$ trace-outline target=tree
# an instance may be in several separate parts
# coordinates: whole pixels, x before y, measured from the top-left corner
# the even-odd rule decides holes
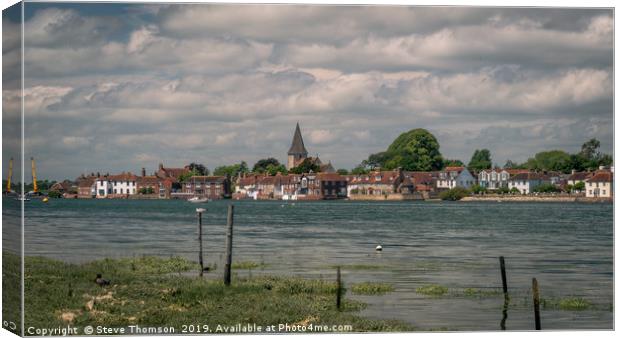
[[[316,164],[312,159],[307,158],[298,165],[298,166],[291,169],[290,172],[296,174],[298,174],[309,173],[310,171],[315,172],[319,172],[320,170],[320,166]]]
[[[413,129],[398,136],[392,143],[385,152],[380,152],[369,156],[368,160],[361,163],[368,168],[381,168],[389,170],[399,168],[412,171],[428,171],[441,169],[443,165],[443,161],[437,140],[431,133],[424,129]]]
[[[543,184],[536,186],[533,190],[533,192],[544,193],[549,193],[558,192],[559,190],[556,186],[550,183],[543,183]]]
[[[449,190],[444,191],[439,194],[440,199],[445,200],[452,201],[456,201],[461,199],[464,197],[468,196],[471,192],[467,189],[462,187],[456,187]]]
[[[48,197],[51,198],[61,198],[63,194],[56,190],[53,190],[48,192]]]
[[[349,173],[347,169],[340,168],[342,169],[338,169],[337,172],[338,174],[343,175],[348,175]]]
[[[370,172],[364,165],[360,164],[351,170],[351,174],[354,175],[362,175],[367,174]]]
[[[289,172],[288,171],[285,166],[281,164],[277,165],[269,164],[265,169],[265,170],[269,175],[274,176],[278,173],[285,175]]]
[[[522,165],[520,165],[516,162],[512,161],[513,160],[508,159],[505,164],[503,168],[506,169],[521,169],[522,167]]]
[[[198,175],[203,176],[207,176],[209,175],[209,171],[207,167],[202,164],[198,164],[193,162],[188,165],[190,171],[195,172],[196,172],[198,177]]]
[[[469,168],[473,170],[479,170],[490,169],[492,166],[491,154],[488,149],[484,149],[480,150],[476,149],[468,165]]]
[[[481,194],[486,193],[487,189],[486,188],[481,186],[478,184],[474,184],[471,188],[471,192],[475,194]]]
[[[600,147],[600,141],[594,138],[593,138],[583,144],[581,148],[581,152],[580,153],[586,160],[591,161],[599,157],[601,153],[597,152]]]
[[[520,190],[518,188],[514,187],[512,188],[511,188],[509,192],[512,194],[521,194]]]
[[[511,191],[505,186],[500,187],[497,191],[498,193],[503,194],[507,194]]]
[[[581,192],[585,190],[585,182],[581,181],[574,184],[573,189],[575,191]]]
[[[253,167],[252,172],[259,173],[263,173],[267,171],[267,169],[270,165],[273,167],[278,167],[281,165],[279,161],[277,159],[270,157],[271,158],[261,159],[256,162]]]
[[[244,160],[240,163],[227,166],[220,166],[214,169],[213,175],[218,176],[224,176],[235,177],[239,175],[241,173],[247,173],[249,172],[247,164]]]
[[[545,151],[537,153],[534,157],[529,159],[526,163],[527,169],[534,170],[557,171],[561,171],[567,173],[571,172],[571,156],[564,151],[560,150],[553,150],[551,151]]]
[[[443,162],[443,167],[459,167],[464,166],[464,164],[461,160],[455,159],[444,159]]]
[[[179,182],[185,182],[190,178],[194,176],[200,176],[200,174],[198,170],[194,169],[192,170],[188,171],[190,172],[180,174],[178,177]]]

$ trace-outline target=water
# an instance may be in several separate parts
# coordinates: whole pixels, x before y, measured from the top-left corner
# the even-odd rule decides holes
[[[498,256],[505,255],[511,300],[506,326],[510,330],[531,330],[534,324],[530,290],[532,277],[537,277],[543,298],[582,297],[593,303],[593,308],[585,311],[542,310],[542,329],[613,329],[613,206],[609,204],[546,203],[353,202],[347,201],[313,202],[275,202],[235,201],[234,260],[262,262],[267,266],[252,271],[252,275],[275,273],[330,279],[335,277],[334,265],[342,265],[345,285],[362,281],[386,282],[394,285],[396,291],[382,296],[349,296],[371,304],[361,314],[373,318],[392,318],[407,321],[422,329],[481,330],[499,330],[502,317],[503,295],[479,298],[458,296],[434,298],[415,293],[416,288],[429,284],[444,285],[453,292],[472,287],[487,290],[501,290]],[[47,205],[36,200],[26,204],[25,249],[27,255],[42,255],[72,262],[140,255],[180,255],[196,261],[198,248],[195,208],[203,206],[172,200],[136,201],[120,200],[52,200]],[[206,205],[207,211],[203,218],[206,262],[221,265],[225,242],[226,209],[229,201],[217,201]],[[379,265],[381,269],[365,270],[346,269],[347,264]],[[10,212],[15,201],[3,199],[5,213]],[[384,252],[374,252],[377,244],[383,245]],[[238,271],[241,276],[250,272]]]

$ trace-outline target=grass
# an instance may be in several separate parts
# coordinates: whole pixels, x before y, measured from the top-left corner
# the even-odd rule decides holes
[[[503,294],[503,291],[498,289],[485,289],[471,288],[467,288],[462,291],[462,295],[466,297],[473,297],[478,298],[491,297],[498,296]]]
[[[439,297],[444,295],[448,292],[448,288],[440,285],[433,284],[429,284],[421,287],[416,288],[417,293],[429,296]]]
[[[4,328],[16,334],[20,334],[21,326],[21,281],[20,277],[21,273],[21,262],[19,256],[3,251],[2,260],[2,317],[3,321],[15,323],[15,326],[3,325]]]
[[[385,268],[386,267],[380,265],[362,264],[351,264],[349,265],[340,265],[341,270],[349,270],[353,271],[353,270],[357,271],[366,270],[380,270]],[[335,265],[330,266],[331,269],[335,269],[339,266]]]
[[[180,258],[167,259],[146,257],[113,260],[107,259],[76,265],[38,257],[26,257],[26,326],[45,327],[56,327],[70,324],[77,327],[92,326],[121,327],[136,324],[143,326],[173,326],[179,334],[183,324],[199,322],[214,329],[217,325],[254,324],[264,326],[285,323],[301,323],[319,325],[350,324],[355,332],[376,331],[409,331],[414,329],[410,324],[392,320],[378,320],[361,317],[356,312],[364,308],[364,303],[344,298],[342,310],[338,310],[335,305],[337,288],[335,282],[322,280],[291,277],[259,276],[249,279],[234,278],[231,286],[225,286],[222,281],[189,276],[180,272],[196,269],[198,265]],[[104,278],[110,279],[111,285],[101,288],[93,282],[96,273],[102,273]]]
[[[579,311],[588,310],[593,308],[593,304],[589,301],[583,298],[575,297],[567,297],[569,298],[553,299],[541,299],[540,303],[543,309],[556,309],[568,311]]]
[[[233,262],[231,268],[234,269],[253,269],[266,266],[267,265],[263,263],[259,263],[252,261],[242,261],[238,262]]]
[[[368,282],[364,282],[362,283],[352,284],[351,289],[352,293],[360,295],[379,295],[394,291],[394,287],[391,285],[386,283]]]

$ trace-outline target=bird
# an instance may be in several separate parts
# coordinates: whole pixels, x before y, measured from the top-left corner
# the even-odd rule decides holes
[[[377,251],[382,251],[382,249],[383,249],[381,245],[377,245],[375,249]]]
[[[101,287],[105,286],[106,285],[110,285],[110,281],[102,278],[102,274],[97,274],[97,275],[94,281],[97,284]]]

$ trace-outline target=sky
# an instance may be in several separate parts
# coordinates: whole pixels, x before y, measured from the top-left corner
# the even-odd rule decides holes
[[[613,152],[613,13],[610,9],[285,5],[135,4],[79,4],[25,3],[25,108],[26,157],[35,156],[39,177],[59,180],[90,172],[155,171],[159,162],[174,168],[196,161],[210,168],[245,161],[251,166],[260,158],[274,157],[284,163],[297,121],[309,153],[338,168],[352,168],[372,154],[383,150],[401,133],[416,128],[425,128],[437,137],[443,157],[468,162],[475,149],[489,148],[494,162],[501,166],[509,159],[520,163],[540,151],[558,149],[576,153],[588,138],[600,139],[602,152]],[[19,106],[19,15],[3,14],[3,49],[4,165],[15,150],[15,141],[7,138],[17,121]]]

